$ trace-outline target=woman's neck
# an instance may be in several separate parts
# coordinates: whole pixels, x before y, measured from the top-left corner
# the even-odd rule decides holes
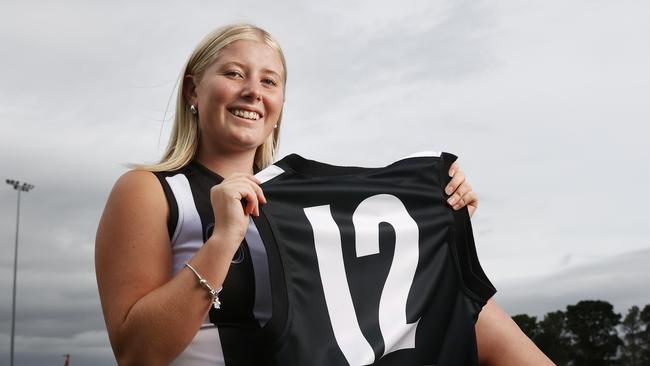
[[[222,154],[218,155],[212,154],[211,155],[199,153],[196,159],[197,161],[212,171],[224,178],[226,178],[236,173],[253,174],[253,166],[255,154],[255,150],[248,152],[241,152],[226,154]]]

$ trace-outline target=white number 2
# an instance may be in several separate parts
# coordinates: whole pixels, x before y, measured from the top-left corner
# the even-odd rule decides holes
[[[379,223],[385,222],[393,226],[395,234],[395,246],[393,260],[380,297],[378,321],[385,345],[384,355],[402,349],[415,348],[415,334],[419,320],[409,324],[406,318],[406,304],[411,285],[414,279],[419,257],[419,249],[418,226],[399,199],[393,195],[379,194],[366,199],[359,204],[352,216],[355,234],[356,257],[362,257],[379,253]],[[329,204],[303,209],[313,229],[315,246],[326,302],[334,334],[339,347],[350,365],[354,366],[371,364],[376,360],[372,347],[362,333],[356,315],[346,275],[342,253],[340,231],[332,216]]]

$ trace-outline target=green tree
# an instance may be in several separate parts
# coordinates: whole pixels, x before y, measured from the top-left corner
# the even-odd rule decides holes
[[[566,317],[566,327],[570,334],[572,347],[572,358],[576,366],[607,366],[615,364],[618,348],[622,343],[618,336],[616,327],[620,322],[621,315],[614,312],[613,307],[610,303],[598,300],[583,300],[574,305],[567,306]]]
[[[545,315],[543,320],[538,323],[538,333],[535,342],[540,349],[552,360],[558,365],[569,365],[571,360],[570,355],[571,340],[566,328],[566,314],[559,310],[554,312],[550,312]]]
[[[632,306],[628,311],[628,312],[621,324],[621,328],[623,333],[623,345],[621,352],[620,361],[627,366],[642,366],[648,363],[643,363],[641,359],[644,347],[643,338],[644,327],[640,317],[640,310],[638,306]]]
[[[640,313],[639,317],[642,324],[645,329],[641,333],[641,340],[642,348],[640,352],[640,361],[642,365],[650,365],[650,304],[647,304]]]

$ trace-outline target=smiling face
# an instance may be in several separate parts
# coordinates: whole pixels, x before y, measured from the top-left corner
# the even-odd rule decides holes
[[[254,154],[256,148],[262,144],[273,131],[281,112],[284,99],[284,70],[278,53],[263,42],[248,40],[238,40],[223,48],[214,62],[206,68],[198,81],[195,76],[192,88],[192,76],[187,76],[186,83],[190,85],[187,90],[186,95],[189,102],[197,107],[199,117],[200,135],[199,156],[239,152],[250,152]]]

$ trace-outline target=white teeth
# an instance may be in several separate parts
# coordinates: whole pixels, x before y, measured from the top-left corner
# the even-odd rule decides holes
[[[260,117],[258,113],[254,112],[247,111],[243,110],[233,110],[231,111],[234,115],[248,119],[255,120],[259,119]]]

